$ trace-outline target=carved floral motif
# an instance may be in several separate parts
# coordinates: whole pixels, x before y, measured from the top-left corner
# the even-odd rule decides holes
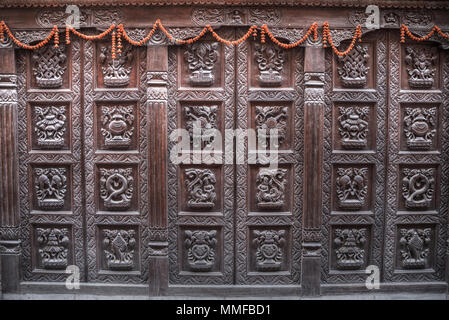
[[[365,259],[365,254],[364,245],[366,241],[366,232],[367,230],[363,228],[359,229],[354,228],[342,229],[335,229],[335,234],[334,243],[337,248],[335,252],[337,260],[336,265],[338,269],[349,270],[353,270],[360,269],[364,265]]]
[[[38,251],[41,264],[45,269],[65,269],[68,264],[68,254],[69,236],[69,232],[68,228],[37,228],[37,240],[39,247]]]
[[[217,231],[215,230],[208,231],[202,230],[185,230],[185,239],[184,244],[187,250],[187,261],[190,267],[193,271],[202,272],[206,272],[211,270],[215,262],[215,249],[217,242],[217,237],[216,239]]]
[[[370,68],[367,66],[369,57],[368,52],[368,46],[359,44],[354,46],[354,48],[351,52],[344,56],[338,57],[339,61],[339,65],[337,68],[338,73],[341,79],[342,84],[344,87],[357,88],[362,88],[366,86],[367,81],[366,77]]]
[[[403,269],[422,269],[426,267],[427,262],[430,251],[429,250],[429,245],[431,241],[431,229],[429,228],[422,229],[414,228],[407,229],[403,227],[400,231],[401,237],[399,241],[401,248],[400,252],[401,254],[401,261]]]
[[[255,118],[256,128],[258,136],[262,138],[262,142],[267,146],[270,138],[277,138],[273,141],[277,141],[277,145],[272,147],[279,147],[285,140],[287,132],[287,121],[288,107],[276,106],[256,106],[256,113]],[[272,137],[269,130],[277,130],[277,133],[275,137]]]
[[[437,111],[435,107],[431,108],[405,108],[404,125],[404,133],[407,139],[406,141],[408,149],[415,150],[429,150],[432,146],[434,137],[436,133],[436,113]]]
[[[132,270],[134,267],[134,257],[136,245],[135,230],[105,229],[103,231],[103,246],[105,258],[108,269],[121,271],[124,270]]]
[[[194,147],[200,147],[201,145],[204,147],[212,144],[214,140],[216,134],[217,124],[217,117],[218,105],[213,105],[211,106],[199,106],[185,107],[184,110],[186,121],[186,128],[189,133],[191,141],[194,145]],[[198,132],[199,137],[194,136]]]
[[[215,186],[216,182],[216,178],[214,173],[209,169],[185,169],[185,179],[186,187],[188,195],[187,206],[191,208],[212,208],[215,206],[216,198]]]
[[[277,209],[281,208],[284,204],[285,196],[285,188],[286,182],[287,169],[273,169],[261,168],[258,173],[256,180],[257,188],[256,198],[256,202],[258,207],[264,209]]]
[[[32,68],[36,81],[37,86],[41,88],[56,88],[61,87],[63,83],[63,79],[62,77],[67,67],[66,65],[67,58],[63,44],[60,47],[56,48],[53,46],[45,46],[35,51],[32,56],[33,68]]]
[[[359,210],[365,203],[366,197],[368,190],[367,178],[368,172],[368,168],[337,168],[336,190],[339,207],[343,209],[354,210]]]
[[[283,80],[282,73],[285,61],[286,63],[285,53],[283,49],[276,45],[270,44],[271,45],[255,43],[255,54],[254,58],[260,73],[258,77],[259,83],[262,86],[280,86]]]
[[[113,169],[100,168],[100,196],[104,201],[105,208],[112,210],[124,210],[130,207],[134,189],[133,168],[111,168]]]
[[[187,51],[184,52],[185,60],[188,64],[188,68],[191,73],[189,77],[191,86],[212,86],[215,80],[214,71],[214,65],[219,57],[218,46],[220,45],[216,42],[212,43],[208,42],[195,42],[187,47]]]
[[[341,137],[341,144],[343,148],[348,149],[362,149],[367,146],[368,124],[369,107],[339,107],[340,116],[338,117],[339,125],[338,129],[340,133]]]
[[[34,170],[36,178],[35,179],[35,188],[38,206],[40,209],[55,210],[62,208],[64,206],[67,189],[67,173],[65,168],[35,168]]]
[[[417,47],[407,46],[406,51],[405,61],[409,78],[408,82],[411,88],[416,89],[428,89],[432,87],[434,83],[434,79],[436,70],[435,66],[437,57],[433,49],[429,47]]]
[[[104,137],[104,143],[106,147],[113,148],[125,148],[130,146],[134,128],[133,124],[134,120],[133,110],[133,106],[114,106],[110,107],[104,105],[101,109],[102,113],[101,118],[102,125],[101,132]]]
[[[254,230],[253,233],[255,237],[253,241],[254,244],[257,245],[256,256],[256,269],[259,271],[279,271],[281,267],[283,260],[283,249],[285,242],[285,230]]]
[[[405,200],[405,205],[407,209],[423,209],[428,208],[431,204],[433,196],[435,190],[434,181],[435,168],[418,169],[414,169],[404,168],[403,171],[404,176],[402,180],[402,194]]]
[[[34,107],[35,121],[34,130],[37,136],[37,143],[41,148],[52,149],[57,149],[63,147],[65,143],[64,139],[64,135],[66,131],[66,106],[47,106],[45,107]]]
[[[130,81],[130,75],[132,68],[131,64],[133,59],[133,55],[131,47],[126,44],[123,49],[121,54],[118,54],[116,59],[112,59],[112,58],[109,46],[101,46],[100,61],[102,66],[102,70],[104,82],[105,86],[110,87],[123,87],[128,85]]]

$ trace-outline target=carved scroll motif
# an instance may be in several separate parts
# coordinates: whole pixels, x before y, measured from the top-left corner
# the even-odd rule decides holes
[[[104,229],[103,232],[103,246],[106,262],[108,269],[121,271],[128,270],[132,270],[134,267],[134,257],[136,245],[135,232],[134,230],[120,230]]]
[[[271,44],[263,44],[255,43],[255,56],[254,56],[260,75],[258,76],[259,84],[262,86],[270,87],[281,86],[283,80],[282,73],[285,61],[286,63],[285,53],[283,49],[275,45]]]
[[[406,141],[408,149],[415,150],[427,150],[431,149],[436,132],[435,125],[436,127],[436,115],[437,109],[433,107],[434,108],[405,108],[404,127],[404,133],[407,139]]]
[[[287,123],[288,107],[276,106],[256,106],[256,113],[255,120],[257,133],[260,138],[262,138],[261,142],[265,143],[265,147],[267,147],[271,137],[270,130],[278,130],[274,141],[277,141],[277,145],[272,147],[279,147],[285,140],[287,132]]]
[[[279,271],[281,267],[283,260],[283,250],[285,243],[285,230],[254,230],[253,233],[255,237],[253,241],[254,244],[257,245],[256,256],[256,269],[263,272],[272,271]]]
[[[133,168],[116,168],[110,169],[100,168],[100,196],[104,201],[105,208],[112,210],[126,210],[131,206],[131,202],[134,190]]]
[[[400,230],[401,237],[399,241],[401,247],[401,251],[400,249],[402,267],[405,269],[422,269],[426,267],[427,262],[430,251],[429,249],[429,245],[431,241],[431,228],[419,229],[412,228],[408,229],[404,228]]]
[[[37,136],[37,143],[39,147],[47,149],[58,149],[64,146],[65,142],[64,139],[64,135],[66,131],[66,106],[47,106],[45,107],[35,107],[34,110],[35,125],[34,130]]]
[[[216,178],[214,173],[209,169],[185,169],[185,179],[186,187],[188,195],[187,206],[191,208],[198,208],[202,209],[207,208],[209,209],[215,207],[216,198],[217,196],[215,190]]]
[[[212,145],[213,142],[216,135],[217,125],[217,117],[218,107],[216,104],[211,106],[199,106],[185,107],[184,110],[186,121],[186,129],[188,130],[191,142],[193,143],[194,147],[204,147]],[[201,136],[195,136],[196,133]]]
[[[366,241],[366,229],[354,229],[336,229],[335,232],[334,244],[335,244],[337,248],[335,252],[337,260],[336,263],[337,269],[348,270],[355,270],[359,269],[364,265],[365,261],[365,251],[363,248]]]
[[[104,137],[104,143],[107,148],[126,148],[130,146],[134,129],[133,122],[134,122],[133,107],[129,106],[112,106],[114,107],[103,106],[101,109],[102,113],[101,118],[102,125],[101,132]]]
[[[217,231],[215,230],[208,231],[202,230],[185,230],[185,239],[184,244],[187,250],[187,261],[190,267],[193,271],[200,272],[206,272],[211,270],[215,263],[215,249],[217,242]]]
[[[367,67],[369,57],[368,52],[368,46],[357,44],[354,48],[350,53],[344,56],[338,57],[339,61],[339,65],[337,68],[338,73],[341,79],[342,84],[344,87],[355,88],[362,88],[366,86],[367,82],[367,76],[369,69],[368,65]]]
[[[368,124],[369,107],[339,107],[340,116],[338,117],[339,125],[338,129],[340,133],[341,137],[341,144],[343,148],[348,149],[362,149],[367,146]]]
[[[262,209],[278,209],[283,207],[285,198],[285,188],[286,182],[287,169],[271,169],[261,168],[258,173],[256,180],[257,187],[256,200],[257,206]]]
[[[433,195],[435,190],[434,181],[435,168],[419,169],[414,169],[404,168],[403,171],[404,176],[402,180],[402,194],[405,200],[405,207],[408,209],[425,209],[429,207],[433,199]]]
[[[191,86],[212,86],[215,80],[214,69],[214,65],[219,57],[218,46],[219,46],[217,42],[212,43],[208,42],[196,42],[188,46],[187,50],[184,54],[185,56],[185,60],[188,64],[188,68],[191,73],[189,77]]]
[[[33,67],[32,68],[36,81],[37,86],[41,88],[57,88],[61,87],[63,83],[63,79],[62,77],[67,67],[66,64],[67,58],[63,44],[60,47],[56,48],[53,46],[45,46],[35,51],[32,56]]]
[[[354,210],[359,210],[365,203],[366,198],[368,190],[367,178],[368,172],[368,168],[337,168],[336,190],[339,207],[343,209]]]
[[[37,240],[39,247],[38,252],[41,265],[46,269],[65,269],[68,264],[68,256],[69,234],[69,228],[37,228]]]
[[[34,170],[36,178],[35,179],[35,188],[38,207],[45,210],[56,210],[61,208],[64,206],[67,189],[67,173],[65,168],[35,168]]]

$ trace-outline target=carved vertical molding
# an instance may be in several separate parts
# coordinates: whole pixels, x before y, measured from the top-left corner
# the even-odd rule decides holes
[[[150,257],[149,275],[150,287],[150,295],[158,296],[165,295],[168,285],[168,234],[167,227],[166,190],[167,130],[167,101],[168,97],[167,88],[168,46],[149,46],[147,50],[147,99],[149,134],[149,179],[150,183],[149,194],[149,201],[151,209],[149,218],[150,234],[150,243],[148,244]]]
[[[17,106],[18,102],[17,85],[17,77],[15,73],[15,59],[14,50],[11,46],[4,48],[0,48],[0,178],[0,254],[2,289],[5,292],[14,292],[18,291],[20,276],[20,271],[19,258],[20,252],[19,227],[19,219],[17,189],[17,148],[16,144],[17,132],[16,121],[17,123]]]
[[[305,60],[304,77],[305,81],[304,100],[304,121],[305,125],[304,132],[304,198],[303,221],[302,281],[303,295],[311,296],[320,294],[320,280],[321,246],[320,241],[321,237],[322,207],[322,198],[321,194],[322,184],[323,148],[324,108],[324,51],[318,47],[305,47]]]

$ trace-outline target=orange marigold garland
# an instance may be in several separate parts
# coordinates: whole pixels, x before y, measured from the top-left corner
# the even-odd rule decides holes
[[[4,35],[4,26],[3,28],[4,21],[1,21],[0,24],[0,40],[3,44],[5,42]]]
[[[59,47],[59,31],[57,27],[58,26],[54,26],[56,27],[54,37],[54,47],[57,48]]]
[[[268,28],[267,24],[262,25],[262,29],[269,37],[272,41],[273,42],[279,46],[284,48],[287,49],[293,48],[303,43],[311,34],[313,31],[315,42],[317,39],[317,33],[318,23],[314,22],[309,28],[306,33],[301,39],[294,43],[289,44],[280,42],[280,41],[275,38],[275,37]]]
[[[361,25],[357,26],[353,36],[353,38],[348,48],[344,51],[339,51],[333,42],[329,26],[327,22],[323,22],[323,46],[327,48],[327,43],[333,49],[334,53],[338,55],[339,56],[343,56],[347,54],[354,48],[355,44],[357,42],[357,38],[361,43],[362,30],[361,32]]]
[[[72,27],[71,26],[70,31],[79,37],[86,40],[98,40],[103,38],[114,30],[116,27],[113,23],[109,28],[100,34],[98,35],[93,35],[91,36],[81,33]]]
[[[111,43],[112,47],[111,51],[112,53],[112,59],[116,59],[116,34],[114,31],[112,34],[112,41],[111,39],[112,45]]]
[[[67,24],[66,27],[66,43],[67,45],[71,43],[70,38],[70,28]]]
[[[420,42],[425,41],[432,37],[432,35],[436,32],[442,37],[446,39],[449,39],[449,34],[447,34],[443,33],[441,29],[436,25],[435,25],[427,35],[420,37],[413,35],[412,33],[406,25],[402,24],[400,32],[401,36],[401,43],[405,43],[405,34],[410,38],[415,41],[416,41]]]

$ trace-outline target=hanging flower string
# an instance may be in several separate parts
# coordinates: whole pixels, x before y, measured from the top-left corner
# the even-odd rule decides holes
[[[353,38],[348,48],[344,51],[339,51],[333,42],[329,26],[327,22],[324,22],[323,27],[323,46],[326,47],[329,45],[333,50],[335,54],[339,56],[343,56],[349,53],[354,47],[357,40],[358,39],[360,43],[361,41],[362,32],[361,29],[361,25],[357,26],[353,36]]]
[[[266,24],[262,25],[261,40],[262,43],[266,42],[265,41],[265,32],[271,40],[273,42],[277,45],[286,49],[294,48],[295,47],[303,43],[310,36],[313,31],[314,35],[314,41],[317,41],[318,37],[317,33],[319,24],[315,21],[309,28],[305,35],[300,39],[297,42],[288,44],[280,42],[271,32]]]
[[[400,33],[401,35],[401,43],[405,43],[405,35],[406,35],[413,40],[416,41],[420,42],[428,40],[436,31],[442,38],[449,39],[449,34],[443,33],[441,29],[438,26],[434,25],[434,26],[428,34],[422,37],[418,37],[412,34],[412,33],[406,25],[402,24]]]

